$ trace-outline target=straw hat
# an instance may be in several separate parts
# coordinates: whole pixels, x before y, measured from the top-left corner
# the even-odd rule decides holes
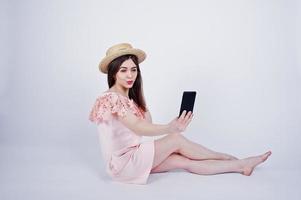
[[[146,57],[146,56],[145,52],[139,49],[136,49],[131,46],[131,44],[125,43],[119,43],[121,44],[117,44],[111,47],[106,51],[106,55],[101,61],[99,64],[99,70],[104,73],[107,74],[108,72],[108,66],[114,59],[124,55],[128,55],[129,54],[137,56],[138,60],[138,63],[141,63]]]

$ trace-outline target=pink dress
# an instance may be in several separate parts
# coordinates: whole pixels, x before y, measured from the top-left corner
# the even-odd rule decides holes
[[[97,124],[99,138],[100,140],[102,153],[106,164],[106,170],[113,180],[127,183],[142,184],[146,184],[148,178],[152,167],[154,155],[154,141],[141,142],[142,136],[139,136],[129,129],[119,121],[117,116],[124,117],[128,112],[132,112],[137,117],[144,120],[144,112],[136,105],[134,101],[120,94],[113,92],[106,92],[97,98],[90,114],[90,120]]]

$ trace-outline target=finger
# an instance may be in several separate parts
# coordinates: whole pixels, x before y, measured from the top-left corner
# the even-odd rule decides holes
[[[189,119],[192,114],[192,111],[189,111],[187,115],[186,114],[187,119],[188,117]]]
[[[184,119],[187,112],[188,111],[184,110],[179,118],[179,120],[181,123]]]
[[[189,119],[192,120],[193,116],[194,116],[192,112]]]
[[[192,112],[190,110],[186,115],[184,120],[186,121],[189,120],[189,119],[192,114]]]
[[[187,119],[189,120],[185,121],[185,123],[183,124],[185,127],[185,128],[189,125],[192,120],[191,119]]]
[[[189,117],[187,118],[185,122],[185,126],[189,126],[188,125],[192,120],[193,114],[191,113],[193,112],[189,113]],[[187,113],[187,115],[188,115],[188,114]]]

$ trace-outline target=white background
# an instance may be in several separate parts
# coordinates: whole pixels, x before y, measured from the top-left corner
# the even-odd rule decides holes
[[[151,112],[155,123],[167,123],[177,116],[183,90],[197,90],[197,95],[194,119],[185,134],[188,138],[215,150],[227,152],[242,157],[261,153],[267,150],[273,150],[273,156],[258,172],[256,179],[242,179],[248,187],[256,187],[259,196],[252,197],[280,198],[290,194],[292,199],[301,197],[294,187],[300,185],[301,149],[300,145],[301,137],[301,36],[300,20],[301,3],[297,0],[259,0],[165,1],[58,1],[8,1],[1,1],[0,8],[1,26],[0,111],[0,132],[1,158],[0,199],[8,199],[73,198],[84,198],[87,193],[92,200],[110,196],[112,191],[116,190],[122,193],[124,198],[139,198],[149,191],[141,190],[138,196],[132,196],[137,191],[129,186],[117,186],[106,180],[100,155],[95,125],[88,121],[89,113],[97,96],[107,89],[106,76],[98,72],[98,64],[108,48],[116,43],[127,42],[147,52],[147,59],[141,65],[146,100]],[[214,179],[179,173],[164,174],[158,181],[151,178],[150,188],[160,184],[159,189],[162,199],[174,181],[179,182],[178,189],[192,181],[184,176],[190,176],[196,185],[201,180],[202,187],[206,189],[202,194],[211,199],[218,198],[214,189],[219,180],[224,180],[221,185],[223,197],[236,197],[227,191],[230,183],[239,185],[241,176],[235,175],[228,180],[226,175],[214,176]],[[177,196],[186,195],[198,196],[199,190],[196,186],[185,190],[177,190]],[[277,174],[277,178],[265,179],[266,193],[257,188],[264,175],[270,173],[270,178]],[[246,199],[243,191],[239,197]],[[276,181],[283,185],[274,185]],[[96,188],[102,188],[101,192]]]

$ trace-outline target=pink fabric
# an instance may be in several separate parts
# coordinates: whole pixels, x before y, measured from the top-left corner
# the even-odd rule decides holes
[[[119,121],[117,116],[124,117],[129,112],[131,112],[139,118],[144,120],[144,114],[142,110],[138,108],[134,101],[129,99],[126,97],[114,92],[107,92],[97,98],[90,114],[90,120],[96,123],[103,156],[106,163],[106,170],[113,180],[127,183],[146,184],[149,175],[152,167],[154,155],[154,142],[152,141],[142,143],[141,141],[142,137],[136,134],[125,126]]]

